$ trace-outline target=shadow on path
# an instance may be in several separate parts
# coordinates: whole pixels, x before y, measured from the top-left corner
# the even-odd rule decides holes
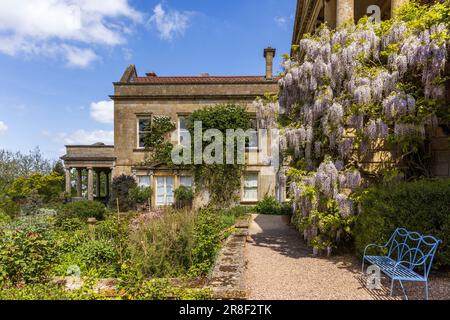
[[[312,255],[312,249],[307,247],[301,236],[295,228],[289,225],[289,218],[285,216],[255,215],[250,227],[248,240],[249,270],[252,280],[259,282],[252,285],[250,289],[255,291],[253,297],[260,298],[289,299],[292,295],[296,299],[366,299],[384,300],[391,299],[403,299],[402,291],[398,281],[395,286],[395,294],[393,298],[390,297],[390,279],[382,278],[382,287],[377,290],[371,290],[367,288],[366,279],[361,273],[361,265],[359,260],[351,254],[327,257],[320,256],[316,257]],[[450,298],[450,281],[447,276],[445,279],[433,279],[430,283],[430,298]],[[423,283],[406,283],[405,287],[410,299],[424,299]],[[283,283],[293,294],[282,294],[278,292],[283,288],[276,282]],[[269,275],[280,278],[268,280]]]

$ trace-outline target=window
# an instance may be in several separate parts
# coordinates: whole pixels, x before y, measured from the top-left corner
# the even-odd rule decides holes
[[[150,176],[138,176],[138,186],[141,187],[150,187],[151,185],[151,181]]]
[[[245,201],[258,201],[258,173],[249,173],[244,175],[243,197],[244,202]]]
[[[190,136],[189,132],[187,128],[187,120],[185,116],[179,116],[178,119],[178,125],[179,139],[178,143],[182,145],[187,147],[190,146]]]
[[[144,142],[146,134],[148,134],[150,131],[151,117],[139,117],[138,120],[138,148],[145,148],[145,142]]]
[[[249,150],[257,150],[258,148],[258,143],[259,141],[257,127],[257,120],[255,119],[251,119],[251,122],[250,135],[246,137],[246,149]]]
[[[188,188],[192,188],[193,185],[192,178],[191,176],[180,176],[180,186],[183,186]]]
[[[174,202],[174,194],[173,190],[174,186],[174,178],[171,176],[159,176],[161,177],[156,177],[156,205],[159,206],[168,206],[173,204]]]

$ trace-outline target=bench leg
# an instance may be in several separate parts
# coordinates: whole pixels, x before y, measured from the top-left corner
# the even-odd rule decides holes
[[[405,289],[401,280],[399,280],[400,284],[406,300],[408,300],[408,297],[406,293]]]
[[[390,296],[393,297],[394,285],[394,279],[392,279],[391,284]]]
[[[364,263],[365,265],[364,261],[365,263],[364,258],[363,256],[362,267],[362,273],[364,276]]]
[[[428,283],[426,280],[425,284],[425,288],[426,300],[429,300],[429,292]]]

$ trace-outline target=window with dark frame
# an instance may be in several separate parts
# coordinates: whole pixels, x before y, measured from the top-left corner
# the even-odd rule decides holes
[[[138,117],[138,148],[142,149],[145,148],[145,139],[146,135],[150,133],[151,117],[152,116],[147,116],[143,117]]]

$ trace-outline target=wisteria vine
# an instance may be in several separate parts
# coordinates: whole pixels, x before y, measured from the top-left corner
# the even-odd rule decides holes
[[[438,111],[440,104],[445,98],[445,76],[449,31],[446,24],[438,23],[426,29],[413,28],[400,19],[392,22],[388,30],[382,30],[382,26],[363,19],[357,24],[333,31],[324,26],[313,36],[308,36],[300,41],[297,57],[286,59],[283,63],[284,72],[279,81],[280,90],[278,102],[258,99],[255,103],[260,127],[268,128],[281,127],[280,149],[284,158],[290,160],[290,168],[280,169],[279,180],[281,185],[291,179],[290,190],[297,218],[306,239],[316,246],[336,246],[351,223],[355,210],[351,195],[363,182],[362,162],[381,144],[391,141],[399,145],[405,140],[420,143],[438,126]]]

